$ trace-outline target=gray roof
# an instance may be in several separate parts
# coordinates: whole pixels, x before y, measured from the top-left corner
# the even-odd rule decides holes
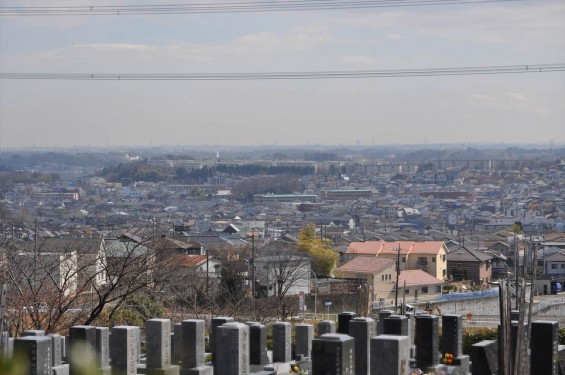
[[[463,246],[455,249],[449,252],[446,257],[448,262],[485,262],[491,260],[492,256],[483,253],[475,250],[469,249]]]

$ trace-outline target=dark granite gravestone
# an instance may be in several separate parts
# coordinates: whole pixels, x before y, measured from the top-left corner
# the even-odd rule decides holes
[[[485,340],[471,346],[470,358],[472,363],[471,370],[471,375],[493,375],[498,374],[499,367],[498,354],[498,343],[493,340]]]
[[[245,375],[249,374],[249,328],[246,324],[240,323],[225,323],[217,328],[216,338],[217,340],[217,353],[221,353],[221,357],[215,365],[214,369],[214,373],[218,375]]]
[[[383,334],[390,335],[409,336],[409,320],[406,316],[400,315],[391,315],[384,318],[383,327]]]
[[[415,338],[416,352],[416,359],[417,367],[425,371],[429,369],[433,369],[438,365],[439,341],[439,320],[437,316],[433,315],[416,315],[416,334]]]
[[[370,371],[370,375],[408,375],[410,368],[409,353],[410,341],[408,336],[386,335],[381,335],[371,338],[370,351],[372,365]]]
[[[356,375],[354,362],[355,357],[354,344],[354,339],[348,335],[342,334],[325,334],[313,340],[312,355],[312,375]]]
[[[116,326],[111,329],[110,342],[111,352],[112,375],[137,375],[138,345],[136,335],[136,327],[132,326]]]
[[[318,331],[318,336],[320,336],[327,333],[336,333],[336,323],[333,321],[326,320],[318,323],[317,329]]]
[[[272,344],[273,362],[290,362],[292,359],[291,335],[291,331],[292,325],[287,322],[276,322],[272,324]]]
[[[267,351],[267,327],[260,323],[255,322],[249,323],[250,339],[250,365],[266,365],[269,361]]]
[[[179,375],[179,367],[171,364],[171,321],[168,319],[151,319],[146,321],[146,367],[148,375]]]
[[[52,340],[50,337],[42,336],[27,336],[14,339],[14,357],[23,360],[25,364],[29,366],[27,374],[32,375],[52,375]]]
[[[80,367],[86,364],[89,365],[94,365],[95,358],[96,336],[96,328],[91,326],[74,326],[69,329],[69,348],[67,355],[70,363],[70,375],[79,375],[82,371]]]
[[[532,370],[535,370],[535,374],[554,375],[558,375],[558,346],[559,324],[557,321],[548,321],[540,320],[538,321],[533,321],[531,328],[531,338],[530,342],[531,352],[530,360]]]
[[[461,315],[442,315],[442,353],[448,353],[453,354],[454,357],[457,357],[463,354],[462,350],[463,330],[463,320]]]
[[[311,356],[312,341],[314,337],[314,326],[311,324],[295,324],[295,359],[299,356],[310,358]]]
[[[110,374],[110,356],[109,329],[106,327],[95,327],[96,332],[95,351],[95,365],[100,375],[105,375]]]
[[[349,321],[355,317],[356,317],[356,313],[352,312],[342,312],[338,314],[338,333],[343,334],[348,334],[349,332]]]
[[[355,339],[355,367],[357,375],[366,375],[370,373],[370,366],[371,362],[370,353],[371,337],[375,336],[375,321],[371,318],[357,317],[349,321],[349,335]]]
[[[377,326],[377,335],[384,334],[384,320],[385,318],[394,314],[394,311],[390,310],[381,310],[379,313],[378,317]]]
[[[228,323],[234,322],[234,319],[230,317],[214,317],[211,321],[211,331],[209,337],[209,348],[210,352],[212,355],[212,363],[216,363],[215,359],[216,347],[216,332],[217,328],[223,324]]]

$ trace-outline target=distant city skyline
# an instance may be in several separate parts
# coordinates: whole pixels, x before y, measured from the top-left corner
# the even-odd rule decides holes
[[[290,80],[206,81],[144,81],[0,80],[0,149],[23,148],[200,146],[303,146],[307,145],[352,146],[430,144],[516,144],[563,145],[565,139],[565,72],[516,74],[420,77]],[[432,6],[278,12],[100,16],[0,16],[0,73],[167,74],[349,71],[565,63],[565,2],[557,0],[526,1]],[[1,7],[38,5],[32,1],[4,1]],[[42,6],[69,5],[61,1],[45,1]],[[96,1],[94,5],[117,5],[115,1]],[[73,5],[94,4],[90,2],[76,1]],[[118,4],[138,4],[122,0]]]

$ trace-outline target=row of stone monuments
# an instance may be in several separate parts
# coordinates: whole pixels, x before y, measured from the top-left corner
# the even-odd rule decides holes
[[[212,318],[209,339],[210,362],[205,351],[206,330],[205,321],[190,319],[173,325],[169,319],[151,319],[146,322],[144,355],[141,350],[141,328],[134,326],[117,326],[110,329],[106,327],[76,326],[70,328],[68,336],[53,334],[46,335],[43,331],[27,331],[19,338],[4,338],[4,352],[6,357],[29,365],[27,373],[31,375],[133,374],[164,375],[260,375],[298,373],[320,375],[406,375],[419,368],[426,373],[440,373],[458,375],[482,375],[499,374],[498,341],[484,341],[474,345],[469,356],[462,354],[463,320],[461,315],[442,315],[442,352],[439,348],[439,317],[425,313],[398,315],[386,310],[380,312],[378,321],[346,312],[338,314],[338,322],[323,321],[317,324],[318,335],[314,338],[314,324],[294,324],[294,355],[292,343],[292,324],[287,322],[272,322],[272,351],[267,351],[267,326],[257,322],[240,323],[229,317]],[[565,347],[558,347],[558,323],[551,321],[534,321],[532,325],[530,362],[533,374],[562,374],[558,359],[565,351]],[[513,332],[517,332],[517,322],[512,322]]]

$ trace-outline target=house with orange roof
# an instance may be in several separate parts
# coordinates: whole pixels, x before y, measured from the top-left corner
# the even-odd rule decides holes
[[[413,270],[405,270],[400,272],[399,279],[399,299],[403,298],[407,302],[416,302],[422,300],[429,300],[441,296],[443,281],[418,268]]]
[[[399,258],[401,270],[414,270],[419,269],[424,271],[438,279],[443,280],[447,277],[447,262],[446,257],[448,250],[443,241],[395,241],[391,242],[381,241],[368,241],[364,242],[352,242],[348,247],[344,255],[345,260],[351,260],[357,257],[383,257],[395,260]]]

